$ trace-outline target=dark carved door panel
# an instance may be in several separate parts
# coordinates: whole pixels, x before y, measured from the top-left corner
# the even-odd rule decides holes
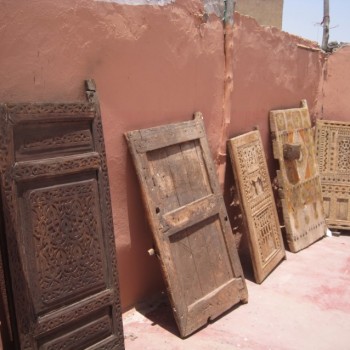
[[[1,174],[2,195],[10,269],[17,322],[17,331],[21,349],[40,349],[44,350],[63,349],[124,349],[111,207],[106,159],[99,106],[93,82],[86,81],[88,102],[60,104],[3,104],[0,111],[1,153]]]
[[[325,235],[326,227],[323,206],[320,179],[314,143],[313,132],[311,128],[311,122],[307,105],[306,100],[302,100],[302,107],[296,108],[270,111],[270,124],[273,141],[273,148],[274,156],[279,162],[280,169],[277,173],[278,182],[281,187],[283,216],[287,235],[288,246],[292,252],[296,252],[307,247]]]
[[[240,199],[240,206],[243,213],[245,225],[248,231],[249,245],[252,259],[255,279],[260,284],[285,256],[285,252],[275,203],[272,190],[267,166],[259,131],[253,131],[246,134],[238,136],[229,140],[228,145],[233,170]]]
[[[350,122],[344,122],[325,120],[317,120],[316,125],[316,146],[321,182],[324,207],[327,225],[331,228],[344,229],[348,230],[350,227],[350,151]]]
[[[144,203],[160,259],[163,273],[167,286],[175,318],[182,337],[187,336],[237,303],[247,300],[247,290],[234,240],[208,146],[201,114],[197,114],[196,120],[130,132],[126,135],[142,190]]]

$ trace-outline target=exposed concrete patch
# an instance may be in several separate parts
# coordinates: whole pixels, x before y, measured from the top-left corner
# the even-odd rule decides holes
[[[224,18],[225,10],[225,1],[223,0],[203,0],[204,5],[204,9],[207,14],[214,14],[218,16],[218,17],[222,19]]]

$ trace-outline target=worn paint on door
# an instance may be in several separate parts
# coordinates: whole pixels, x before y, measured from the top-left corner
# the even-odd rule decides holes
[[[278,181],[283,198],[281,198],[284,222],[286,230],[288,246],[292,252],[296,252],[308,246],[324,236],[326,228],[322,200],[320,180],[314,143],[313,131],[311,127],[311,122],[306,102],[304,99],[300,108],[281,110],[275,110],[270,112],[270,124],[273,141],[273,148],[274,156],[279,162],[280,169],[277,173]]]

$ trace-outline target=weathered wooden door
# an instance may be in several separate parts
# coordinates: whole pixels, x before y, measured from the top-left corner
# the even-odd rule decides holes
[[[325,235],[326,228],[323,207],[320,181],[310,117],[306,101],[303,99],[301,108],[297,108],[282,110],[275,110],[270,112],[270,123],[273,141],[273,146],[274,156],[279,162],[280,170],[277,172],[278,182],[281,187],[283,216],[287,235],[288,246],[292,252],[296,252],[308,246]]]
[[[250,251],[252,259],[255,278],[258,283],[261,283],[285,256],[285,252],[279,222],[263,148],[259,131],[253,131],[246,134],[238,136],[229,140],[228,145],[233,170],[240,200],[240,205],[243,215],[245,226],[247,230]]]
[[[129,132],[126,135],[141,186],[144,203],[160,259],[174,314],[181,336],[187,336],[240,301],[247,301],[247,290],[233,236],[209,151],[201,115],[197,113],[196,120]]]
[[[44,350],[63,349],[124,349],[112,217],[106,161],[100,113],[93,82],[87,81],[88,102],[77,103],[27,104],[4,104],[0,105],[1,163],[1,184],[7,243],[20,349],[40,349]]]
[[[316,146],[321,182],[323,201],[327,225],[332,228],[343,229],[350,229],[350,122],[341,122],[326,120],[316,120]]]

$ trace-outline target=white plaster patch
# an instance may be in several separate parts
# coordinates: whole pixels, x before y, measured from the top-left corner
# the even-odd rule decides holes
[[[131,5],[136,6],[141,5],[164,6],[169,4],[175,2],[175,0],[96,0],[94,1],[101,2],[106,2],[119,4],[124,5]]]
[[[214,13],[215,14],[220,18],[222,18],[224,17],[225,7],[225,1],[223,0],[204,0],[204,8],[206,13],[210,14]]]

